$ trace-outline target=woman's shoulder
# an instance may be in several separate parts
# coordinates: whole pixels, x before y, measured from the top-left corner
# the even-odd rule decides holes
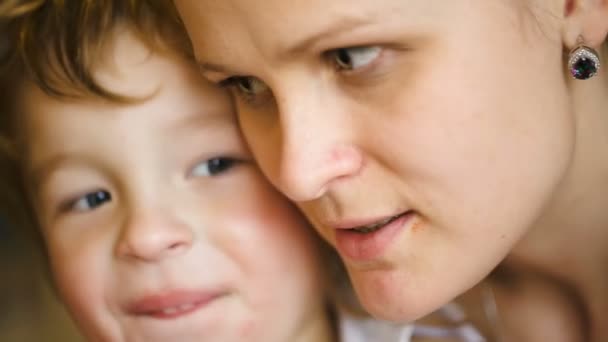
[[[339,318],[339,324],[340,342],[368,342],[372,341],[393,342],[422,342],[431,341],[435,342],[444,341],[473,342],[482,342],[487,341],[476,327],[468,321],[463,309],[458,304],[449,303],[430,316],[420,321],[410,324],[400,324],[367,317],[358,317],[342,313]]]
[[[341,313],[338,320],[339,328],[340,342],[368,342],[372,341],[393,342],[407,342],[411,341],[413,330],[413,325],[407,324],[399,324],[367,317],[359,317],[350,315],[345,313]]]
[[[480,342],[485,342],[490,341],[476,323],[470,319],[465,312],[464,308],[458,304],[453,302],[447,304],[432,314],[418,321],[413,325],[412,342]]]

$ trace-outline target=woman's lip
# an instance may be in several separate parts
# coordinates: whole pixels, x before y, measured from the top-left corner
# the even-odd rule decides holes
[[[133,315],[154,317],[160,319],[172,319],[186,315],[198,310],[209,304],[216,299],[226,294],[224,291],[202,291],[180,290],[171,290],[142,297],[129,303],[126,308],[127,312]]]
[[[342,229],[335,230],[335,235],[336,247],[343,258],[350,261],[360,263],[365,263],[377,260],[383,255],[400,233],[416,219],[416,214],[412,210],[404,213],[396,219],[391,221],[376,231],[368,233],[361,233],[354,230]]]
[[[409,212],[406,210],[401,210],[392,215],[375,217],[374,218],[356,219],[352,219],[344,220],[333,222],[329,222],[326,226],[330,227],[337,230],[349,230],[373,225],[378,223]]]

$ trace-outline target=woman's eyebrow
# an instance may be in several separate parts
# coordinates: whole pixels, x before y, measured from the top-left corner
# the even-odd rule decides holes
[[[230,70],[227,67],[220,64],[210,63],[202,61],[197,59],[196,62],[199,69],[201,73],[210,72],[225,73],[229,73]]]
[[[318,25],[322,28],[316,28],[306,33],[302,34],[300,38],[294,38],[290,33],[288,36],[289,41],[282,46],[278,51],[280,55],[290,57],[298,55],[315,48],[317,45],[321,44],[324,40],[347,33],[357,28],[377,22],[376,18],[370,13],[366,13],[362,15],[346,14],[342,14],[337,18],[333,16],[329,17],[330,21],[323,25]],[[234,72],[229,66],[217,63],[207,61],[197,58],[196,63],[201,73],[209,73],[230,74]]]
[[[285,53],[288,55],[297,55],[315,48],[315,46],[319,45],[323,40],[349,32],[358,27],[372,23],[372,17],[364,15],[363,16],[343,15],[337,18],[331,17],[332,20],[324,26],[312,32],[302,35],[302,38],[295,39],[296,42],[291,44],[284,49]]]

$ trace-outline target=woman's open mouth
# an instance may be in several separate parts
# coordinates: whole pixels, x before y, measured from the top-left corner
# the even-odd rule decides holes
[[[375,223],[367,225],[360,226],[350,229],[356,232],[364,234],[371,233],[377,231],[387,225],[404,215],[406,213],[402,213],[398,215],[397,215],[387,218]]]
[[[383,255],[388,248],[401,232],[413,222],[416,216],[415,212],[410,210],[391,216],[373,220],[369,220],[368,223],[352,225],[344,224],[337,227],[335,231],[336,247],[342,256],[349,260],[356,262],[369,262],[377,259]]]

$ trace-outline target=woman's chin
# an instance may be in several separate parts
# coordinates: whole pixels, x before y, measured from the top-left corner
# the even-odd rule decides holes
[[[414,321],[432,313],[467,289],[460,291],[452,285],[446,284],[433,288],[421,285],[416,285],[417,283],[393,270],[376,270],[372,272],[351,272],[356,293],[362,305],[366,311],[376,318],[399,323],[406,323]]]

